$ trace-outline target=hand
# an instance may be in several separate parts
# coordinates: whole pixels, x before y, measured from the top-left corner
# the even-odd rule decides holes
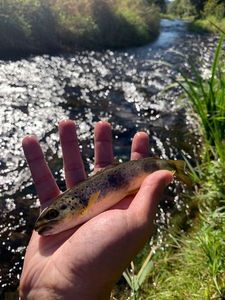
[[[167,171],[158,171],[147,177],[135,197],[126,197],[111,209],[96,216],[78,228],[69,230],[53,236],[43,237],[34,232],[27,248],[20,284],[20,293],[21,299],[43,299],[48,300],[63,299],[94,300],[109,299],[112,288],[130,262],[150,237],[158,203],[165,187],[172,179],[172,174]],[[32,136],[26,136],[23,141],[24,152],[30,168],[42,208],[43,208],[60,193],[59,189],[46,163],[38,141]],[[69,120],[60,122],[59,127],[60,138],[63,154],[65,177],[67,187],[70,188],[86,178],[76,135],[74,122]],[[113,163],[113,156],[111,130],[109,123],[105,122],[96,123],[94,139],[95,147],[95,171]],[[148,156],[148,137],[146,133],[140,132],[135,135],[132,143],[131,154],[131,159],[138,159]]]

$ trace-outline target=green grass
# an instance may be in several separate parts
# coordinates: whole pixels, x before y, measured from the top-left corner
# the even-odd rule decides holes
[[[185,93],[185,97],[189,99],[189,103],[199,121],[199,132],[202,136],[202,147],[201,158],[196,167],[189,166],[190,172],[195,183],[195,187],[193,195],[186,194],[183,200],[186,204],[188,213],[183,211],[177,213],[171,217],[169,226],[165,229],[163,246],[145,264],[149,267],[148,274],[144,274],[145,282],[141,285],[131,282],[132,292],[131,299],[150,300],[193,300],[200,300],[225,299],[225,182],[225,157],[224,153],[225,127],[225,76],[224,53],[222,49],[224,39],[222,36],[215,52],[210,75],[207,79],[202,77],[199,71],[192,67],[192,78],[184,76],[181,85]],[[142,260],[138,259],[132,269],[143,269],[139,265],[144,262],[149,252],[147,245],[144,250]],[[133,276],[134,280],[139,279]],[[121,299],[125,299],[122,295]]]
[[[219,162],[213,162],[203,167],[204,176],[201,187],[191,201],[198,201],[199,212],[192,221],[192,227],[186,232],[182,234],[177,229],[177,232],[169,230],[167,241],[169,246],[165,252],[161,252],[155,262],[155,271],[150,274],[149,280],[144,289],[145,290],[142,299],[200,299],[223,299],[225,296],[225,213],[223,207],[225,199],[225,166]]]
[[[222,48],[224,37],[222,36],[216,50],[214,60],[212,65],[211,74],[207,79],[203,78],[199,72],[192,66],[193,78],[189,79],[183,74],[184,82],[180,84],[187,94],[193,108],[199,119],[200,129],[201,127],[204,140],[206,153],[205,159],[210,160],[213,158],[225,162],[225,75],[224,52],[222,52]]]
[[[206,33],[210,32],[215,33],[220,33],[222,29],[224,32],[225,30],[225,18],[224,18],[221,20],[219,20],[212,16],[210,16],[204,19],[198,19],[190,23],[188,27],[191,32],[202,33]]]
[[[24,53],[49,52],[56,50],[62,51],[78,49],[109,48],[120,48],[134,46],[146,43],[155,38],[159,31],[159,10],[156,6],[148,4],[145,0],[124,1],[112,0],[50,0],[46,1],[42,0],[5,0],[0,3],[0,54],[18,52]]]

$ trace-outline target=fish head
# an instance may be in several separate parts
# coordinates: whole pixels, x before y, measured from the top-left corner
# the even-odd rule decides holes
[[[76,226],[81,216],[81,208],[76,206],[71,207],[70,205],[63,203],[59,202],[59,203],[55,202],[55,204],[53,201],[52,205],[51,205],[43,210],[37,220],[34,228],[40,235],[44,235],[44,236],[56,234],[74,227]]]
[[[59,225],[60,224],[62,219],[59,211],[53,208],[48,208],[44,209],[36,221],[34,229],[41,235],[49,235],[57,233],[56,230],[56,229]]]

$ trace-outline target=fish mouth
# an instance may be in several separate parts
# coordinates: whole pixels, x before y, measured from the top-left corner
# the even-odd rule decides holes
[[[34,225],[34,230],[38,232],[39,235],[41,235],[45,236],[53,234],[54,226],[51,226],[59,222],[55,221],[53,221],[51,222],[44,223],[40,222],[36,222],[35,227]]]

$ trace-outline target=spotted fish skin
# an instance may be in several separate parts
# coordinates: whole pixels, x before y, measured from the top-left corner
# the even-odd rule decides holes
[[[145,159],[135,160],[123,163],[113,167],[108,167],[68,190],[58,196],[49,207],[43,210],[36,222],[35,229],[40,235],[52,235],[67,230],[85,222],[100,213],[108,209],[125,197],[137,191],[140,187],[144,179],[150,174],[158,170],[168,170],[174,173],[178,179],[189,185],[190,181],[189,177],[184,173],[184,161],[163,160],[154,158],[147,158]]]

